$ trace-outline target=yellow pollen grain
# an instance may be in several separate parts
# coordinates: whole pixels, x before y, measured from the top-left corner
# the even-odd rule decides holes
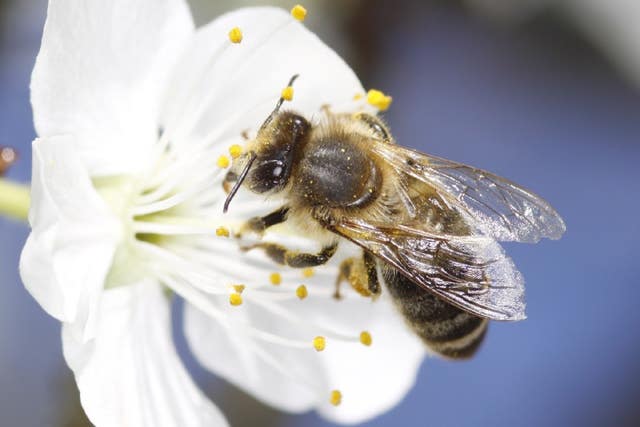
[[[293,87],[291,86],[286,86],[281,92],[281,96],[284,100],[288,101],[292,101],[294,93]]]
[[[229,301],[232,306],[237,306],[241,305],[243,301],[241,296],[240,293],[234,292],[229,295]]]
[[[338,390],[332,390],[330,396],[329,401],[333,406],[337,406],[341,404],[342,398],[342,393]]]
[[[296,290],[296,294],[299,299],[301,300],[305,299],[308,295],[308,293],[307,289],[305,285],[300,285]]]
[[[230,146],[228,151],[229,151],[230,156],[234,159],[238,158],[242,153],[243,149],[242,146],[241,146],[237,144],[234,144]]]
[[[307,11],[304,7],[298,4],[291,9],[291,15],[297,20],[301,22],[304,21],[305,17],[306,17]]]
[[[353,100],[356,101],[357,101],[363,98],[364,96],[365,95],[361,93],[357,93],[353,96]]]
[[[217,166],[224,169],[225,168],[229,167],[230,163],[230,162],[229,158],[225,155],[220,155],[217,161]]]
[[[368,331],[364,331],[360,333],[360,341],[362,344],[366,346],[370,346],[372,343],[372,339],[371,335]]]
[[[275,272],[273,273],[271,273],[269,279],[271,284],[274,285],[280,285],[282,281],[281,275],[279,273]]]
[[[375,89],[370,89],[367,94],[367,102],[371,105],[375,106],[377,108],[381,111],[386,111],[390,106],[392,101],[392,97],[387,95],[380,91]]]
[[[221,226],[216,229],[216,235],[219,237],[229,237],[230,234],[228,229],[226,227],[222,226]]]
[[[234,285],[232,286],[236,293],[241,295],[245,288],[245,285],[241,284],[237,284],[239,285]]]
[[[303,277],[308,278],[312,277],[314,274],[314,269],[309,267],[302,270],[302,273]]]
[[[228,34],[229,40],[233,43],[237,44],[241,42],[243,38],[243,34],[239,27],[235,27],[230,30]]]
[[[324,351],[326,343],[325,337],[321,336],[318,336],[313,339],[313,346],[317,352]]]

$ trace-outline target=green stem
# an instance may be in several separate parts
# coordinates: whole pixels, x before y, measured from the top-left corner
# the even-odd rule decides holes
[[[30,188],[27,184],[22,184],[9,181],[3,178],[0,178],[0,215],[23,221],[27,220],[30,202]]]

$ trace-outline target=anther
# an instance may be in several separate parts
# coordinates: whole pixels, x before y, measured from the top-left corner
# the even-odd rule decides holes
[[[229,152],[230,156],[234,159],[238,158],[242,153],[243,150],[241,146],[237,144],[234,144],[229,147]]]
[[[306,17],[307,11],[304,7],[298,4],[291,9],[291,15],[297,20],[301,22],[304,21],[305,17]]]
[[[300,285],[296,290],[296,294],[299,299],[301,300],[305,299],[308,295],[308,293],[307,289],[305,285]]]
[[[313,268],[309,267],[302,270],[302,273],[303,277],[308,278],[312,277],[314,275],[314,271]]]
[[[286,86],[281,92],[281,98],[287,101],[292,101],[294,93],[294,91],[292,86]]]
[[[271,273],[269,277],[270,283],[273,285],[280,285],[282,280],[281,276],[279,273],[275,272],[273,273]]]
[[[318,336],[313,339],[313,346],[315,350],[319,352],[324,350],[325,349],[326,341],[324,337],[322,336]]]
[[[382,92],[375,89],[370,89],[367,94],[367,102],[371,105],[375,106],[377,108],[381,111],[386,111],[390,106],[392,101],[392,97],[386,95]]]
[[[216,235],[219,237],[229,237],[230,234],[228,229],[226,227],[222,226],[221,226],[216,229]]]
[[[229,39],[232,43],[237,44],[241,42],[243,38],[243,36],[242,32],[239,27],[235,27],[229,31],[228,35]]]
[[[239,285],[234,285],[232,286],[236,293],[241,295],[245,288],[245,285],[241,284],[237,284]]]
[[[371,335],[368,331],[364,331],[360,333],[360,341],[362,344],[366,346],[370,346],[372,343],[372,339]]]
[[[329,401],[333,406],[337,406],[341,404],[342,398],[342,393],[338,390],[332,390],[330,396]]]
[[[241,305],[243,301],[241,296],[240,293],[234,292],[229,295],[229,303],[233,306],[237,306]]]
[[[217,161],[217,166],[224,169],[225,168],[229,167],[230,163],[230,162],[229,158],[225,155],[220,155]]]

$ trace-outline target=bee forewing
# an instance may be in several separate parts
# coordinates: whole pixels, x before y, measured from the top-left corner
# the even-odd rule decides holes
[[[428,155],[393,144],[375,143],[372,149],[385,161],[391,164],[399,174],[408,175],[435,188],[438,193],[450,203],[462,211],[479,233],[490,236],[500,241],[514,241],[534,243],[542,238],[559,239],[566,229],[564,222],[555,210],[542,198],[510,181],[483,170]]]
[[[402,225],[372,224],[353,219],[344,221],[334,226],[334,231],[369,251],[376,256],[391,264],[416,284],[460,308],[475,315],[495,320],[521,320],[525,318],[524,286],[523,277],[497,242],[490,237],[482,236],[458,236],[438,235]]]

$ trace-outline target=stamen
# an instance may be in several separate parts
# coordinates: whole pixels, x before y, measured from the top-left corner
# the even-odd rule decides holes
[[[363,345],[367,346],[371,346],[372,342],[372,338],[369,332],[367,331],[362,331],[360,335],[360,341]]]
[[[308,295],[308,293],[307,289],[305,285],[300,285],[296,290],[296,294],[299,299],[301,300],[305,299]]]
[[[306,17],[307,11],[304,7],[298,4],[291,9],[291,15],[297,20],[301,22],[304,21],[305,17]]]
[[[241,146],[237,144],[234,144],[230,146],[229,149],[230,156],[234,159],[238,158],[242,153],[243,150],[242,146]]]
[[[242,32],[239,27],[235,27],[229,31],[228,35],[229,39],[232,43],[236,44],[241,42],[243,38],[243,36]]]
[[[235,292],[229,295],[229,301],[232,306],[238,306],[242,304],[243,300],[242,301],[242,297],[239,293]]]
[[[230,163],[230,161],[228,157],[224,155],[220,155],[217,161],[217,166],[223,169],[229,167]]]
[[[338,390],[333,390],[330,395],[329,402],[334,406],[338,406],[341,404],[342,398],[342,393]]]
[[[269,279],[271,284],[274,285],[280,285],[281,283],[281,276],[279,273],[275,272],[273,273],[271,273]]]
[[[237,284],[239,285],[234,285],[232,286],[236,293],[241,294],[245,289],[245,285],[241,284]]]
[[[229,237],[230,234],[228,229],[226,227],[222,226],[221,226],[216,229],[216,235],[219,237]]]
[[[322,336],[318,336],[313,339],[313,346],[315,350],[319,352],[324,350],[325,349],[326,341],[324,337]]]
[[[281,96],[284,100],[288,101],[292,101],[294,93],[293,87],[291,86],[286,86],[281,92]]]
[[[302,273],[303,277],[308,278],[312,277],[314,275],[314,271],[313,268],[309,267],[302,270]]]
[[[390,106],[392,101],[392,97],[386,95],[382,92],[375,89],[370,89],[367,94],[367,102],[377,108],[381,111],[386,111]]]

